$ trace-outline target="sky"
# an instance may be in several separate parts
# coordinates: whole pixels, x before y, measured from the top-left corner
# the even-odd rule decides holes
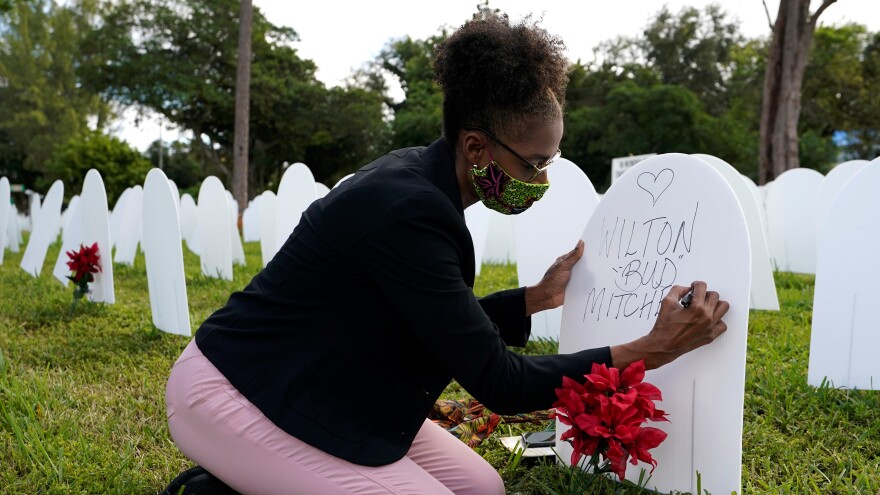
[[[472,16],[479,0],[442,0],[438,1],[406,0],[328,0],[320,1],[254,0],[254,4],[273,24],[292,27],[301,39],[294,44],[300,57],[314,60],[318,68],[316,77],[329,86],[339,85],[355,70],[374,59],[390,40],[408,36],[419,39],[435,34],[444,26],[454,29]],[[490,7],[499,9],[515,20],[530,14],[541,20],[540,25],[553,34],[560,36],[566,44],[568,57],[573,61],[592,59],[594,46],[618,36],[637,36],[664,4],[674,13],[686,6],[701,8],[713,1],[707,0],[538,0],[490,0]],[[854,22],[865,24],[871,32],[880,31],[880,0],[839,0],[821,15],[820,24],[840,24]],[[739,20],[741,31],[746,37],[769,36],[768,20],[761,0],[715,0],[731,17]],[[115,133],[142,151],[160,135],[160,124],[154,115],[141,116],[139,124],[135,125],[136,112],[130,108],[115,125]],[[166,123],[162,135],[166,141],[177,139],[181,134]],[[771,17],[775,19],[780,0],[766,0]],[[822,0],[812,0],[812,9],[818,7]]]

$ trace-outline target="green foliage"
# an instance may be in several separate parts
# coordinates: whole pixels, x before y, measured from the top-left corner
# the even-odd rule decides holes
[[[199,188],[208,171],[203,168],[198,155],[192,148],[192,142],[176,141],[169,143],[161,143],[157,140],[150,145],[146,152],[147,157],[153,167],[161,167],[168,178],[174,181],[180,191],[192,188]],[[159,157],[160,151],[162,155],[161,163]]]
[[[395,114],[391,124],[393,148],[428,145],[442,134],[442,91],[433,79],[434,47],[446,38],[447,34],[444,29],[438,34],[425,40],[414,40],[408,37],[390,42],[375,61],[372,70],[373,86],[387,92],[386,74],[394,77],[406,96],[402,102],[394,102],[386,97],[386,103]]]
[[[88,131],[87,120],[93,118],[99,127],[105,123],[109,115],[109,106],[93,93],[80,86],[76,72],[82,61],[81,47],[83,39],[92,27],[94,8],[91,2],[84,0],[60,5],[44,0],[18,0],[6,5],[14,5],[5,16],[0,16],[0,175],[8,175],[11,180],[31,185],[46,172],[46,166],[56,147]]]
[[[151,322],[143,254],[137,256],[134,267],[115,266],[116,305],[82,304],[73,318],[68,315],[71,288],[61,288],[46,266],[37,280],[17,268],[22,253],[9,253],[0,270],[0,284],[6,304],[0,304],[0,344],[6,364],[0,366],[0,485],[8,493],[156,493],[190,463],[172,443],[167,428],[163,400],[168,371],[189,340],[157,331]],[[836,390],[828,386],[813,388],[806,384],[814,280],[811,276],[776,273],[781,312],[750,312],[743,433],[743,493],[878,493],[880,484],[876,474],[880,468],[880,397],[877,392]],[[552,462],[516,458],[496,438],[539,430],[549,425],[502,425],[476,450],[500,472],[510,493],[541,494],[565,481],[565,474]],[[198,257],[184,249],[190,315],[194,328],[253,276],[261,265],[259,243],[245,243],[247,266],[234,266],[235,282],[206,278],[200,274]],[[480,294],[516,286],[516,270],[514,265],[485,265],[474,290]],[[645,494],[602,478],[590,487],[589,494]],[[529,342],[525,354],[556,353],[555,341]],[[453,381],[442,397],[457,400],[468,394]],[[45,259],[51,265],[61,247],[55,243]],[[388,391],[376,390],[377,397]]]
[[[839,150],[832,140],[831,136],[822,137],[812,130],[807,130],[806,132],[802,132],[799,137],[799,147],[800,163],[801,167],[814,169],[824,174],[828,172],[832,167],[838,163],[837,159]]]
[[[691,153],[713,151],[720,148],[716,132],[726,123],[707,114],[698,96],[686,88],[676,85],[656,84],[645,87],[631,81],[623,81],[616,84],[605,96],[603,106],[585,106],[569,111],[566,117],[566,133],[563,140],[564,156],[580,165],[598,188],[610,184],[610,158],[653,152],[657,153],[674,152]]]
[[[235,0],[134,0],[108,4],[103,17],[105,22],[88,40],[91,52],[114,63],[92,63],[83,70],[85,85],[114,100],[151,109],[195,136],[188,155],[202,164],[202,177],[213,174],[230,183],[239,2]],[[252,194],[277,185],[285,162],[303,161],[308,164],[319,181],[337,178],[386,152],[388,130],[383,118],[382,98],[372,90],[352,87],[327,89],[315,77],[316,67],[312,61],[301,59],[290,44],[298,38],[292,29],[271,24],[258,9],[254,7],[253,26],[250,119],[250,183]]]
[[[104,183],[109,204],[113,205],[125,188],[142,183],[151,167],[150,162],[139,152],[117,138],[97,132],[88,132],[82,137],[74,138],[58,149],[47,168],[47,172],[40,186],[46,188],[56,179],[61,179],[65,184],[65,194],[68,199],[81,189],[86,172],[93,168],[100,172]]]
[[[650,68],[657,72],[661,82],[685,87],[698,95],[710,113],[717,114],[728,108],[725,73],[732,69],[734,60],[732,55],[735,48],[743,42],[743,37],[739,32],[738,22],[728,20],[728,16],[718,4],[710,4],[702,11],[692,7],[684,7],[676,16],[664,6],[645,29],[638,43]]]

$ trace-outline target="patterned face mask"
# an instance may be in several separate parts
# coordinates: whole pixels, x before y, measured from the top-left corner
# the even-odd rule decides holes
[[[472,170],[472,183],[479,198],[485,206],[506,215],[517,214],[524,212],[535,202],[540,200],[549,187],[549,183],[545,184],[534,184],[520,181],[510,176],[492,157],[490,152],[490,163],[482,169],[477,168],[476,164]]]

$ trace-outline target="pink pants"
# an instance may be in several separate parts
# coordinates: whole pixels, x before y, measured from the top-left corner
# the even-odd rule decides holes
[[[496,471],[474,451],[438,426],[426,420],[405,457],[388,465],[376,467],[361,466],[330,455],[290,435],[276,426],[232,386],[202,353],[192,340],[173,367],[166,389],[167,416],[171,435],[175,443],[185,455],[243,494],[336,494],[347,493],[370,494],[503,494],[504,485]]]

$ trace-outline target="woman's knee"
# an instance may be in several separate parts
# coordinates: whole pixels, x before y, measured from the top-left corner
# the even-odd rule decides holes
[[[466,493],[470,494],[493,495],[497,494],[502,495],[505,493],[505,487],[502,478],[489,462],[485,462],[475,463],[470,468],[471,472],[470,475],[471,481],[470,486]]]

